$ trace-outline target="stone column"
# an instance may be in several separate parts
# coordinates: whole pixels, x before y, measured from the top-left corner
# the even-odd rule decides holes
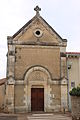
[[[14,110],[14,86],[15,82],[14,77],[14,71],[15,57],[15,46],[13,45],[13,41],[11,37],[9,37],[8,40],[8,60],[7,64],[8,62],[7,67],[7,76],[8,80],[6,84],[6,102],[5,103],[8,109],[8,112],[12,112],[13,114]]]
[[[7,61],[8,59],[7,64],[7,70],[8,68],[7,73],[7,77],[9,78],[13,77],[11,78],[14,78],[14,71],[15,57],[15,45],[13,45],[13,40],[10,36],[8,39],[8,57]],[[11,80],[12,80],[13,79],[11,79]],[[10,81],[10,80],[9,79],[9,81]]]
[[[68,100],[67,94],[68,96],[67,89],[67,81],[64,77],[64,79],[62,79],[61,84],[61,111],[65,112],[63,111],[67,110],[66,111],[68,110],[68,105],[67,98]]]
[[[46,112],[52,112],[51,108],[52,110],[51,102],[52,104],[52,100],[51,89],[50,84],[49,84],[47,85],[46,86],[46,95],[47,93],[46,97],[47,95],[46,101],[47,99],[46,104],[47,102],[46,107]]]
[[[14,113],[14,85],[10,85],[8,84],[6,88],[6,103],[7,111],[11,113]]]

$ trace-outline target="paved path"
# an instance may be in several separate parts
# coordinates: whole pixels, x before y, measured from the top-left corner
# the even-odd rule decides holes
[[[7,114],[0,115],[0,120],[72,120],[70,115],[68,114],[62,114],[58,113],[60,114],[56,113],[51,113],[47,114],[49,113],[36,114],[32,113],[34,114],[30,113],[32,114],[15,114],[13,115],[9,114],[5,115]]]
[[[0,116],[0,120],[17,120],[17,117],[15,116]]]

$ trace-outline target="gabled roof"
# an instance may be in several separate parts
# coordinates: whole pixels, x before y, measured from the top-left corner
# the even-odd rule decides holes
[[[67,41],[66,39],[62,39],[62,37],[49,25],[40,15],[38,16],[36,15],[30,20],[21,28],[12,36],[13,39],[23,30],[30,24],[33,23],[31,22],[37,19],[41,19],[53,32],[64,42],[68,42]]]
[[[62,39],[63,38],[50,26],[40,15],[40,17],[48,26],[60,39],[61,39],[63,40],[61,41],[67,42],[67,40],[65,39]]]
[[[35,16],[30,20],[21,28],[11,37],[14,38],[24,29],[34,20],[36,16]]]

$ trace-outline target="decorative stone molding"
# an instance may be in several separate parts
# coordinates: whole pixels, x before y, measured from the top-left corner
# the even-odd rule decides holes
[[[50,83],[51,81],[51,76],[47,69],[39,66],[35,66],[37,67],[33,67],[28,70],[25,76],[24,80],[24,84],[27,84],[28,82],[28,78],[31,73],[35,71],[41,71],[47,75],[47,79]]]
[[[67,84],[67,79],[63,78],[61,81],[61,85],[67,85],[68,83]]]
[[[24,80],[23,80],[14,81],[16,82],[14,83],[19,85],[20,84],[24,84]]]
[[[43,87],[44,89],[44,111],[47,112],[49,111],[51,103],[52,102],[50,98],[51,94],[50,96],[51,93],[49,92],[51,91],[49,82],[51,81],[51,77],[47,69],[44,68],[40,66],[36,66],[38,67],[33,67],[29,69],[26,73],[24,80],[25,87],[24,88],[24,101],[27,111],[30,112],[31,110],[31,88],[34,88],[32,87],[36,88],[36,86],[39,88]],[[29,79],[29,76],[32,76],[30,75],[36,71],[41,72],[40,74],[45,75],[44,77],[46,78],[43,80],[40,79],[38,80]]]
[[[15,81],[13,77],[9,77],[8,81],[7,82],[8,85],[14,85],[15,83]]]
[[[43,33],[43,31],[41,29],[37,28],[33,31],[33,32],[36,37],[38,38],[42,37]]]

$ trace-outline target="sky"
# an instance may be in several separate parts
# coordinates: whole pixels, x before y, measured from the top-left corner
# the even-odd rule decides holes
[[[26,23],[35,15],[34,7],[37,5],[41,8],[41,10],[40,14],[53,28],[61,37],[68,40],[67,47],[67,51],[76,52],[80,52],[80,0],[0,0],[0,79],[6,77],[7,61],[7,56],[6,58],[7,50],[7,36],[11,36],[15,33]]]

